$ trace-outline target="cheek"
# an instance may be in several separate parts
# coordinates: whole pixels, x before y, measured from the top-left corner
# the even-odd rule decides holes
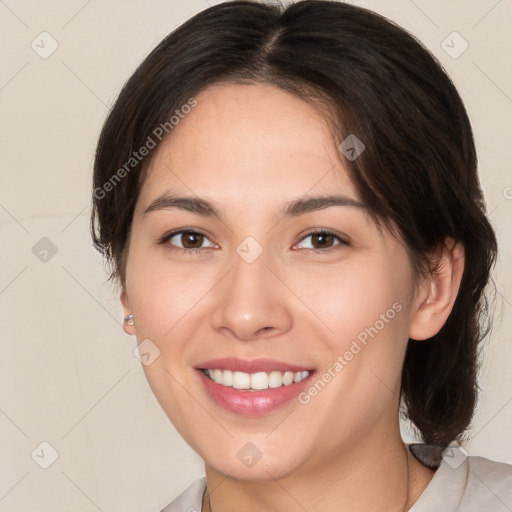
[[[197,265],[193,263],[179,262],[174,262],[165,257],[164,249],[146,250],[134,246],[130,253],[127,269],[127,287],[133,309],[136,314],[138,337],[148,337],[155,340],[176,339],[175,333],[180,332],[180,339],[184,336],[183,329],[189,324],[189,320],[201,306],[200,302],[211,287],[214,277],[206,265]],[[165,350],[168,343],[160,349]]]
[[[321,417],[323,406],[338,410],[340,414],[345,414],[347,410],[363,414],[363,409],[368,408],[368,415],[376,414],[394,395],[398,395],[401,378],[401,367],[408,338],[409,312],[409,298],[412,282],[407,259],[361,259],[356,263],[347,264],[342,270],[302,275],[294,288],[315,315],[308,314],[309,332],[313,332],[322,365],[320,377],[326,372],[329,383],[321,393],[324,399],[314,401],[315,414]]]
[[[194,357],[194,341],[199,338],[200,325],[205,323],[198,318],[204,315],[204,307],[201,300],[212,286],[206,268],[199,272],[199,266],[173,264],[161,257],[152,256],[149,251],[135,250],[130,255],[127,270],[127,289],[136,319],[136,331],[138,344],[149,339],[154,346],[153,351],[159,355],[150,364],[142,366],[149,385],[162,408],[176,428],[189,443],[201,436],[200,432],[195,432],[194,423],[203,424],[199,420],[191,422],[191,418],[203,418],[204,412],[190,397],[184,390],[193,377],[190,362]]]
[[[412,281],[408,268],[407,262],[390,258],[375,258],[368,256],[355,259],[337,267],[333,266],[314,271],[302,271],[295,278],[291,272],[287,278],[297,295],[309,308],[311,312],[310,318],[316,323],[323,338],[332,340],[331,348],[342,350],[350,341],[358,338],[363,341],[376,331],[387,331],[402,332],[402,325],[406,317],[405,311]]]

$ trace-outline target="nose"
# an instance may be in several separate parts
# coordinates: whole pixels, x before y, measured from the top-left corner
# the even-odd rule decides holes
[[[276,270],[269,267],[266,252],[265,251],[254,261],[249,263],[236,253],[233,256],[231,270],[215,289],[213,296],[214,304],[211,316],[211,322],[212,328],[226,335],[245,341],[250,341],[272,337],[288,331],[292,325],[292,316],[289,301],[292,300],[292,295],[283,283],[276,275]]]

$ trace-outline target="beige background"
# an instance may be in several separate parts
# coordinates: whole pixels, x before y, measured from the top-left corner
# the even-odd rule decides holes
[[[106,281],[100,257],[91,246],[88,229],[92,158],[100,127],[121,86],[144,56],[172,29],[212,2],[201,0],[100,1],[70,0],[0,0],[1,69],[0,74],[1,144],[0,224],[2,245],[0,279],[0,309],[2,336],[0,371],[0,511],[157,511],[202,473],[202,461],[181,440],[152,395],[138,360],[133,356],[136,341],[121,329],[122,314],[117,298]],[[441,60],[461,92],[473,121],[480,158],[480,172],[491,216],[499,237],[501,255],[496,277],[498,288],[498,316],[481,375],[481,400],[467,451],[512,464],[512,345],[509,337],[512,326],[512,242],[510,222],[512,211],[511,137],[512,77],[510,68],[512,0],[449,1],[397,0],[385,2],[366,0],[357,3],[380,12],[416,34]],[[451,58],[440,45],[455,30],[470,46],[459,58]],[[51,240],[58,252],[42,263],[31,250],[44,236]],[[52,41],[45,31],[58,43],[57,51],[43,59],[31,46],[33,40],[39,52],[51,50]],[[47,470],[39,465],[51,462],[52,448],[59,456]],[[461,49],[462,39],[454,39],[452,52]]]

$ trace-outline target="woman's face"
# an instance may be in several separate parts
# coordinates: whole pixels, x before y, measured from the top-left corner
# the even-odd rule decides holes
[[[381,233],[368,215],[343,167],[341,154],[322,116],[310,105],[285,91],[266,85],[216,85],[196,96],[197,105],[184,117],[158,149],[135,207],[126,271],[126,293],[122,297],[126,312],[135,315],[135,333],[144,350],[144,371],[158,401],[183,438],[214,468],[237,479],[265,479],[310,470],[359,445],[380,446],[398,431],[398,405],[402,366],[414,304],[413,277],[405,247],[386,232]],[[310,372],[304,380],[289,384],[300,370]],[[206,368],[216,370],[217,384],[201,371]],[[257,391],[229,387],[232,378],[238,388],[276,386]],[[189,198],[187,203],[161,199],[170,195]],[[326,196],[339,198],[325,203]],[[168,235],[180,230],[193,232]]]

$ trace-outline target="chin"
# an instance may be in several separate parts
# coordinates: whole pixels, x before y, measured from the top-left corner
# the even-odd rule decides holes
[[[230,461],[224,456],[224,460],[205,460],[205,465],[210,467],[219,473],[229,476],[229,478],[237,480],[254,481],[267,481],[275,479],[282,479],[295,472],[299,467],[294,464],[290,461],[266,460],[264,456],[251,467],[246,466],[238,460],[236,457]]]
[[[210,445],[209,450],[199,448],[195,450],[201,456],[207,466],[222,474],[234,479],[254,481],[265,481],[283,478],[303,468],[307,458],[305,454],[302,458],[296,449],[288,448],[285,443],[279,442],[275,444],[256,440],[251,441],[250,436],[243,436],[243,440],[232,440],[229,445],[216,445],[215,449]]]

